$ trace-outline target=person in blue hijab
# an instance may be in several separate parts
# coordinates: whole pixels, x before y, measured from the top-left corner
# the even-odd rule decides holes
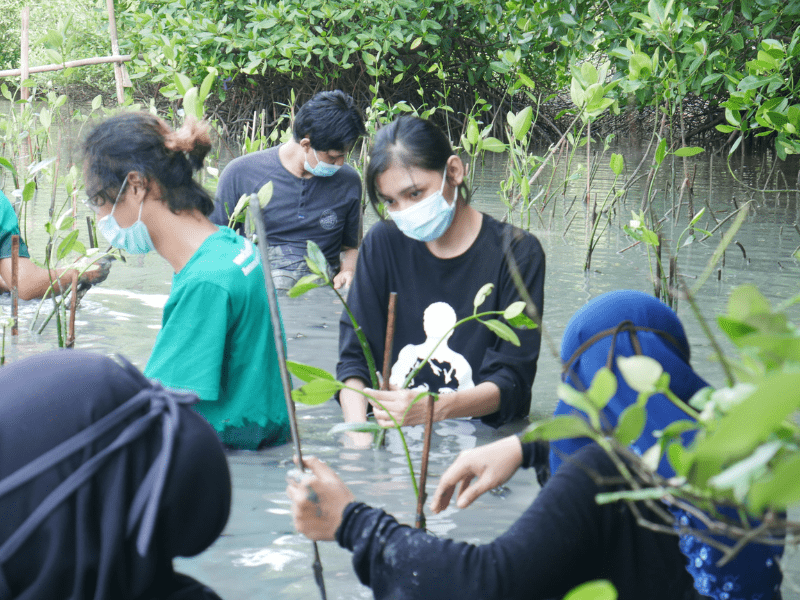
[[[663,303],[651,295],[633,290],[619,290],[606,293],[592,300],[576,312],[570,320],[562,338],[561,354],[564,381],[580,392],[587,390],[597,372],[604,367],[610,367],[617,379],[618,389],[602,412],[605,426],[612,429],[625,409],[636,402],[638,393],[630,388],[621,375],[615,359],[620,356],[644,355],[656,360],[670,376],[670,390],[685,403],[698,391],[708,385],[690,366],[690,349],[682,326],[676,314]],[[646,406],[647,417],[643,433],[630,447],[640,456],[657,441],[652,433],[678,420],[691,420],[692,409],[684,410],[660,394],[652,396]],[[554,474],[562,463],[562,457],[570,455],[592,441],[587,438],[554,441],[550,448],[550,471]],[[555,410],[555,415],[584,414],[560,399]],[[659,473],[667,478],[675,474],[664,459],[659,467]]]
[[[297,530],[315,540],[334,539],[353,552],[353,564],[361,582],[371,587],[376,598],[409,599],[423,598],[544,599],[560,597],[579,584],[602,578],[613,582],[619,599],[686,600],[709,597],[719,600],[776,600],[780,598],[779,547],[749,544],[735,560],[722,567],[715,566],[721,553],[693,536],[672,534],[641,527],[637,515],[624,503],[597,505],[596,494],[626,489],[613,462],[599,446],[584,438],[553,443],[550,459],[551,476],[526,512],[504,533],[490,543],[479,545],[440,539],[398,524],[389,514],[358,502],[330,468],[312,457],[304,461],[314,475],[299,481],[290,481],[287,489]],[[565,330],[562,348],[566,382],[581,391],[588,388],[596,372],[606,365],[614,370],[620,384],[602,417],[610,428],[637,396],[623,381],[616,366],[617,357],[638,354],[656,358],[671,377],[671,391],[684,403],[707,383],[690,368],[688,341],[676,314],[659,300],[638,291],[615,291],[592,300],[576,313]],[[446,509],[458,486],[457,506],[463,509],[481,494],[506,482],[519,467],[538,467],[549,462],[546,443],[522,443],[515,435],[463,452],[443,474],[430,505],[434,513]],[[654,433],[675,420],[691,419],[691,413],[658,395],[648,402],[648,418],[643,435],[630,446],[641,454],[655,442]],[[642,519],[658,523],[664,521],[641,502],[636,504]],[[674,512],[680,525],[698,527],[688,514]],[[575,409],[560,402],[556,414],[571,413]],[[659,471],[668,477],[672,470],[663,462]]]
[[[173,570],[172,557],[197,555],[219,536],[228,518],[231,496],[230,476],[225,455],[213,428],[189,406],[198,400],[194,394],[170,391],[150,380],[122,358],[122,365],[107,357],[77,350],[61,350],[33,356],[0,368],[0,600],[220,600],[213,591],[197,581]]]

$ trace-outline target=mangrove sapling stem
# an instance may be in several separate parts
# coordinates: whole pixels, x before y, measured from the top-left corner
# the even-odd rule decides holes
[[[416,498],[419,493],[414,469],[406,439],[402,432],[400,423],[395,418],[384,406],[381,402],[361,389],[353,388],[345,385],[341,385],[341,389],[346,389],[357,393],[374,402],[385,412],[387,413],[399,435],[402,443],[407,461],[415,495]],[[412,404],[417,401],[420,397],[417,397]]]
[[[294,403],[291,396],[291,384],[286,363],[285,349],[283,339],[283,330],[279,315],[276,293],[271,274],[271,269],[268,252],[268,244],[261,216],[256,208],[259,204],[256,195],[252,194],[249,209],[250,216],[255,226],[261,260],[266,293],[267,294],[274,341],[277,354],[281,379],[295,452],[299,469],[304,472],[305,466],[303,461]],[[320,557],[316,541],[313,541],[314,559],[312,566],[316,582],[323,600],[327,600]]]
[[[434,404],[434,399],[432,395],[426,396],[427,412],[427,416],[425,425],[425,429],[423,451],[420,472],[420,479],[415,526],[417,528],[424,529],[426,524],[423,509],[427,497],[426,490],[426,483],[428,463],[430,448],[433,422]]]
[[[689,289],[683,277],[677,274],[678,281],[679,280],[685,296],[694,314],[704,333],[714,349],[718,357],[726,377],[726,382],[728,387],[733,387],[735,383],[731,368],[719,344],[705,319],[702,315],[693,295],[693,291]]]
[[[18,297],[19,259],[20,235],[12,235],[12,262],[11,291],[12,321],[12,337],[18,335]]]
[[[78,293],[78,275],[76,270],[72,276],[70,302],[68,326],[68,333],[66,345],[67,348],[73,348],[75,341],[75,322]]]
[[[377,379],[377,373],[374,358],[370,349],[366,336],[346,302],[338,290],[334,289],[333,282],[327,277],[325,277],[326,284],[334,291],[348,315],[353,325],[355,333],[358,339],[365,357],[370,375],[371,384],[373,389],[379,389],[380,385]]]

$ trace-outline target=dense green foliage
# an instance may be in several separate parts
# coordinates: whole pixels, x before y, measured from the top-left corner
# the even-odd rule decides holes
[[[556,417],[533,424],[524,435],[524,439],[557,439],[590,436],[612,455],[631,484],[631,490],[601,495],[600,501],[663,499],[676,507],[702,507],[709,515],[708,531],[694,533],[708,541],[708,533],[723,533],[733,540],[775,540],[787,532],[797,535],[800,523],[787,521],[784,511],[800,502],[800,431],[796,419],[800,406],[800,329],[786,318],[785,309],[800,301],[800,295],[774,309],[755,287],[743,286],[734,290],[729,300],[727,314],[718,317],[718,326],[739,350],[739,357],[719,356],[729,375],[728,385],[719,389],[703,388],[691,399],[686,420],[678,420],[665,427],[655,445],[639,457],[625,450],[627,445],[639,438],[645,426],[646,403],[653,394],[662,394],[678,405],[682,404],[669,389],[669,376],[653,358],[638,356],[617,358],[617,366],[630,387],[639,393],[637,402],[624,410],[613,432],[602,430],[600,412],[617,390],[617,379],[607,367],[598,371],[588,391],[582,393],[563,383],[559,386],[559,397],[588,414],[588,421],[573,415]],[[667,457],[677,476],[667,480],[654,473],[663,455]],[[735,555],[742,546],[712,541],[728,557]],[[737,508],[739,518],[725,518],[714,509],[717,505]],[[688,431],[697,432],[690,443],[682,440],[681,434]],[[757,528],[746,516],[765,519]]]
[[[18,0],[0,0],[0,69],[15,69],[20,67],[21,10],[25,6],[30,6],[30,28],[29,33],[30,65],[55,64],[67,61],[111,54],[106,7],[105,0],[48,0],[37,2]],[[49,73],[36,79],[44,81],[51,81],[57,84],[110,85],[113,80],[113,73],[109,65]]]

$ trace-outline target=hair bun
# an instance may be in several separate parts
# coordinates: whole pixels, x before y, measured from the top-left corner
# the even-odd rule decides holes
[[[208,134],[209,126],[207,121],[198,121],[194,116],[188,116],[182,126],[176,131],[167,133],[164,137],[165,147],[169,150],[177,152],[192,153],[199,148],[206,151],[211,148],[211,142]]]

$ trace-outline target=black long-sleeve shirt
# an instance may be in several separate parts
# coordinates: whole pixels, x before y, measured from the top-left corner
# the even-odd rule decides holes
[[[475,295],[488,282],[495,287],[477,312],[502,311],[520,298],[512,274],[515,268],[541,317],[545,270],[545,255],[539,242],[533,235],[484,215],[479,236],[466,252],[454,258],[442,259],[433,255],[424,243],[408,238],[392,223],[381,222],[372,227],[363,241],[353,284],[348,296],[348,304],[367,337],[378,371],[382,371],[389,294],[398,292],[395,333],[392,357],[392,383],[401,386],[405,377],[427,354],[431,339],[438,339],[451,324],[472,314]],[[520,347],[503,340],[483,324],[472,321],[458,327],[449,339],[442,343],[426,368],[417,375],[409,387],[423,387],[435,392],[458,391],[486,381],[494,382],[500,390],[500,407],[498,411],[481,419],[487,424],[496,427],[512,419],[528,415],[540,344],[539,329],[514,330],[520,341]],[[345,312],[340,323],[338,380],[356,376],[369,383],[370,373],[351,321]]]
[[[622,503],[599,506],[594,500],[597,493],[617,488],[612,485],[599,485],[587,472],[593,472],[607,479],[618,475],[613,464],[601,449],[593,445],[581,450],[553,476],[528,509],[510,529],[488,544],[476,545],[435,537],[421,530],[402,525],[384,511],[354,502],[347,507],[337,537],[338,544],[352,551],[355,570],[361,582],[371,587],[376,599],[406,600],[434,598],[438,600],[471,598],[476,600],[557,598],[583,582],[602,578],[610,580],[618,590],[620,600],[683,600],[697,597],[676,536],[658,533],[638,526],[632,512]]]

